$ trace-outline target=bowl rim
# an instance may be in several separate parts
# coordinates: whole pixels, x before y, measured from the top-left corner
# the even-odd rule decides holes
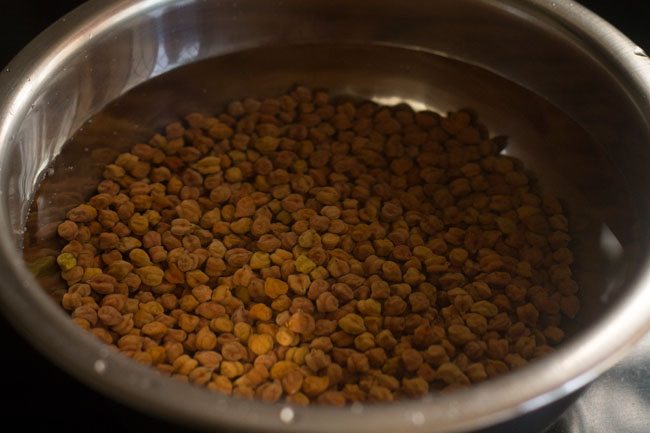
[[[602,318],[597,324],[544,359],[527,367],[471,388],[444,395],[430,395],[418,400],[341,408],[319,407],[302,407],[238,400],[173,381],[122,356],[73,324],[62,310],[50,300],[26,268],[19,249],[12,240],[15,234],[8,224],[1,224],[0,232],[0,271],[4,277],[0,283],[0,308],[13,325],[40,351],[70,374],[102,393],[147,413],[204,428],[219,426],[237,429],[308,433],[345,431],[352,426],[359,432],[390,432],[407,430],[413,432],[455,432],[487,427],[544,406],[581,388],[623,357],[650,328],[645,306],[650,300],[650,267],[646,266],[631,284],[630,294]],[[92,0],[73,11],[48,28],[23,49],[0,74],[0,144],[0,155],[8,146],[12,130],[18,126],[28,107],[31,98],[44,83],[48,73],[61,65],[82,47],[89,31],[97,35],[108,32],[115,23],[172,4],[175,0],[116,1]],[[568,31],[594,53],[607,60],[609,68],[616,71],[630,95],[630,99],[641,113],[650,113],[650,62],[640,48],[609,24],[585,8],[573,2],[549,2],[545,0],[480,0],[489,3],[505,4],[513,9],[536,14]],[[0,220],[10,222],[9,211],[4,202],[0,200]],[[0,187],[6,188],[7,183],[2,177]]]

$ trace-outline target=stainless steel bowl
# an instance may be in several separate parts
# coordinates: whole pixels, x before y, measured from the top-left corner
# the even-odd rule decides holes
[[[429,432],[494,431],[526,421],[526,432],[546,426],[579,390],[622,357],[650,327],[647,305],[650,301],[648,220],[650,216],[650,62],[642,51],[612,27],[574,2],[537,0],[382,0],[364,1],[326,0],[173,0],[113,1],[93,0],[60,20],[26,47],[0,75],[0,282],[1,310],[29,340],[57,364],[96,389],[145,412],[203,428],[279,432]],[[539,174],[545,186],[563,197],[572,218],[576,240],[577,270],[584,306],[572,337],[555,353],[516,372],[463,391],[386,405],[354,406],[342,409],[319,407],[300,408],[231,399],[167,379],[120,356],[77,328],[37,283],[21,258],[24,227],[39,180],[47,175],[50,189],[36,199],[39,207],[56,211],[41,213],[37,223],[46,233],[57,217],[57,210],[85,197],[102,161],[152,132],[152,128],[190,110],[215,111],[231,97],[272,95],[287,89],[295,81],[390,103],[405,103],[444,111],[470,105],[495,132],[509,132],[512,140],[506,151],[520,157]]]

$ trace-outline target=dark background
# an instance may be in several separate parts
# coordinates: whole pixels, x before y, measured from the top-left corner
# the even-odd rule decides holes
[[[14,332],[0,315],[0,390],[4,397],[0,406],[0,417],[4,426],[17,425],[12,431],[47,432],[65,431],[69,433],[84,432],[102,433],[159,432],[189,431],[149,418],[115,403],[97,394],[53,366]],[[0,66],[6,65],[16,53],[34,37],[50,24],[84,1],[77,0],[52,0],[45,2],[30,0],[12,1],[7,5],[4,1],[0,14]],[[650,53],[650,0],[583,0],[582,3],[606,19]]]

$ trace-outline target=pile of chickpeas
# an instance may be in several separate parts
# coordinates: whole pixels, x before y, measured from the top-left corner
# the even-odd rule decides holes
[[[463,387],[501,375],[551,351],[564,338],[563,323],[578,313],[577,284],[572,277],[569,225],[558,199],[542,194],[519,160],[501,154],[503,139],[491,138],[472,112],[464,110],[441,116],[430,111],[415,112],[407,106],[385,107],[366,100],[331,99],[327,92],[300,87],[275,99],[233,101],[222,114],[211,116],[192,113],[152,137],[149,143],[138,143],[105,168],[95,196],[67,212],[67,219],[58,226],[58,235],[67,242],[56,259],[68,289],[61,302],[75,322],[127,356],[174,377],[230,395],[305,405],[313,402],[338,405],[354,402],[381,402]]]

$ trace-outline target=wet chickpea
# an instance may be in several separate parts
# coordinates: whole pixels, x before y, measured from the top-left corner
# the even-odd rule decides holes
[[[339,320],[338,324],[341,329],[346,332],[350,334],[357,335],[362,333],[366,330],[364,322],[362,317],[356,314],[351,313],[344,316]]]
[[[502,147],[467,110],[442,115],[330,98],[327,92],[298,87],[278,99],[231,101],[224,113],[213,116],[192,113],[104,166],[96,196],[68,210],[51,229],[64,244],[54,255],[30,266],[38,277],[57,265],[68,290],[59,299],[75,322],[129,357],[193,384],[227,394],[266,401],[342,406],[356,401],[385,402],[478,383],[524,365],[565,340],[564,323],[579,313],[578,285],[573,277],[570,224],[558,199],[542,193],[521,162],[498,153]]]
[[[300,310],[295,313],[288,319],[287,324],[287,328],[293,332],[300,334],[311,334],[315,329],[315,322],[314,317]]]
[[[252,352],[258,355],[263,355],[267,353],[272,349],[274,344],[273,339],[274,338],[267,334],[256,334],[250,336],[248,340],[248,346]]]
[[[276,278],[268,278],[264,284],[264,291],[269,298],[274,299],[278,297],[287,293],[288,289],[288,284],[285,282]]]

